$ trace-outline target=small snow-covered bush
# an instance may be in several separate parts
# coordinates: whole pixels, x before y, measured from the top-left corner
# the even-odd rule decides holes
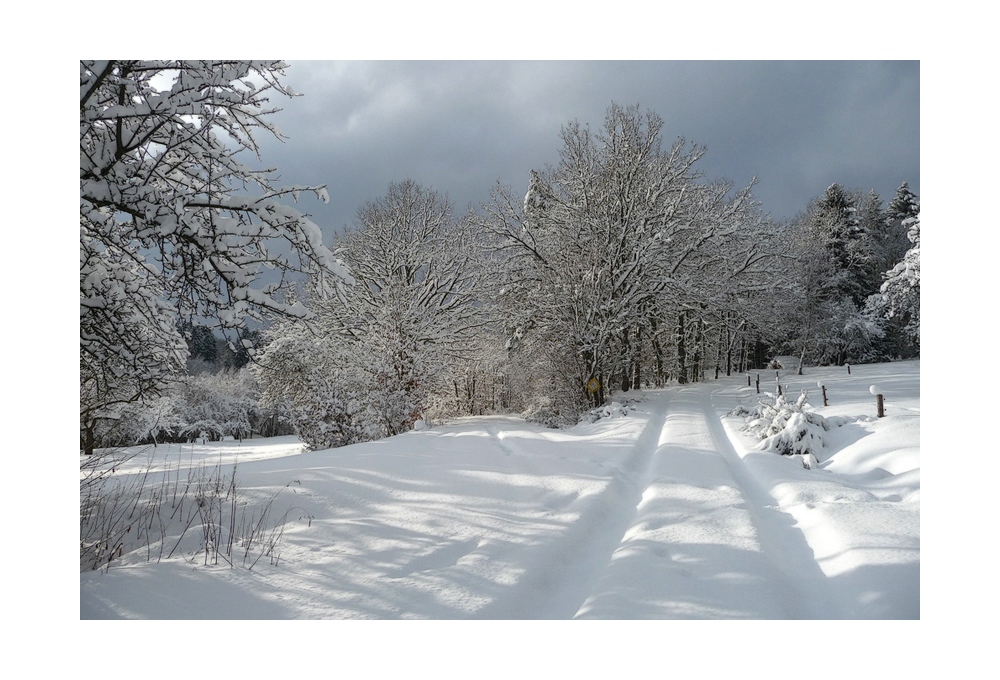
[[[741,404],[736,406],[733,410],[728,413],[727,415],[735,417],[745,417],[750,415],[751,411]]]
[[[749,410],[743,407],[737,407],[730,415],[744,415],[746,424],[741,428],[762,440],[757,446],[757,450],[774,452],[783,455],[798,456],[805,468],[814,468],[817,462],[816,454],[822,451],[824,444],[823,433],[829,431],[831,426],[830,422],[820,414],[808,410],[807,393],[803,392],[797,400],[793,402],[787,400],[785,396],[778,394],[773,403],[761,401],[756,408]]]
[[[314,451],[340,447],[367,440],[367,432],[359,416],[362,409],[353,391],[332,387],[328,384],[305,391],[291,403],[290,410],[291,418],[297,433],[309,450]]]
[[[629,406],[616,401],[609,405],[605,405],[591,410],[581,415],[580,420],[581,423],[593,423],[603,418],[626,417],[629,413]]]

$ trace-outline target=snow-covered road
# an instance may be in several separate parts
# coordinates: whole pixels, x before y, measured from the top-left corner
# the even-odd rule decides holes
[[[280,456],[268,458],[267,447],[255,441],[243,459],[232,442],[227,450],[205,449],[205,460],[238,460],[241,485],[260,498],[276,493],[289,509],[278,566],[261,564],[253,570],[204,563],[195,549],[180,559],[148,561],[146,545],[106,572],[81,573],[81,618],[280,618],[697,619],[919,618],[919,455],[919,366],[908,372],[890,364],[901,394],[908,388],[915,396],[885,419],[862,418],[832,434],[836,449],[823,456],[818,469],[806,470],[795,459],[752,450],[753,443],[725,413],[737,403],[756,399],[736,379],[646,392],[626,417],[605,419],[565,431],[549,430],[508,416],[469,418],[421,432],[331,451],[300,453],[282,439]],[[862,395],[871,376],[860,375],[835,386],[841,410],[850,409],[848,387]]]

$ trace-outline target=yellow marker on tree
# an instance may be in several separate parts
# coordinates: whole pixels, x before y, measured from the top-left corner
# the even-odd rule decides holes
[[[591,378],[587,384],[587,388],[590,393],[594,393],[600,389],[600,385],[599,381],[595,378]]]

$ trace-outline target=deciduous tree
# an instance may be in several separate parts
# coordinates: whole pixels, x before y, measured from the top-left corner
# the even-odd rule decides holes
[[[284,63],[259,61],[85,61],[80,62],[81,416],[83,430],[118,404],[157,394],[165,379],[182,369],[187,351],[175,325],[179,318],[213,319],[222,327],[235,328],[265,312],[306,318],[307,308],[283,298],[291,273],[307,272],[329,283],[348,276],[345,268],[323,244],[320,229],[302,213],[283,202],[309,190],[325,201],[328,195],[322,186],[277,187],[269,169],[253,170],[237,158],[241,152],[258,153],[257,134],[281,135],[270,121],[272,95],[291,97],[294,93],[281,83]]]

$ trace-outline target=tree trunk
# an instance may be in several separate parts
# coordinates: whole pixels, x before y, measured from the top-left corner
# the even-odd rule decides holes
[[[724,326],[720,325],[718,342],[717,343],[717,350],[715,366],[715,379],[717,380],[721,371],[722,353],[724,334],[725,329]]]
[[[726,375],[731,377],[732,369],[732,333],[728,323],[725,328],[726,338]]]
[[[693,361],[693,371],[692,382],[700,382],[703,378],[703,344],[704,338],[702,326],[703,322],[701,318],[697,318],[694,323],[695,329],[695,336],[694,343],[695,351]]]
[[[630,356],[631,352],[631,346],[629,338],[629,331],[627,327],[622,334],[622,341],[623,349],[621,357],[622,361],[621,390],[626,393],[629,390],[631,382],[629,373],[631,364]]]
[[[84,428],[84,453],[87,455],[93,455],[95,447],[95,421],[91,420]]]
[[[650,323],[651,329],[650,338],[653,349],[655,361],[655,374],[654,379],[657,387],[662,387],[664,384],[664,375],[663,356],[662,349],[656,334],[657,327],[655,318],[651,318]]]
[[[678,384],[687,384],[686,348],[685,347],[685,314],[682,310],[678,315],[677,338],[678,372]]]

